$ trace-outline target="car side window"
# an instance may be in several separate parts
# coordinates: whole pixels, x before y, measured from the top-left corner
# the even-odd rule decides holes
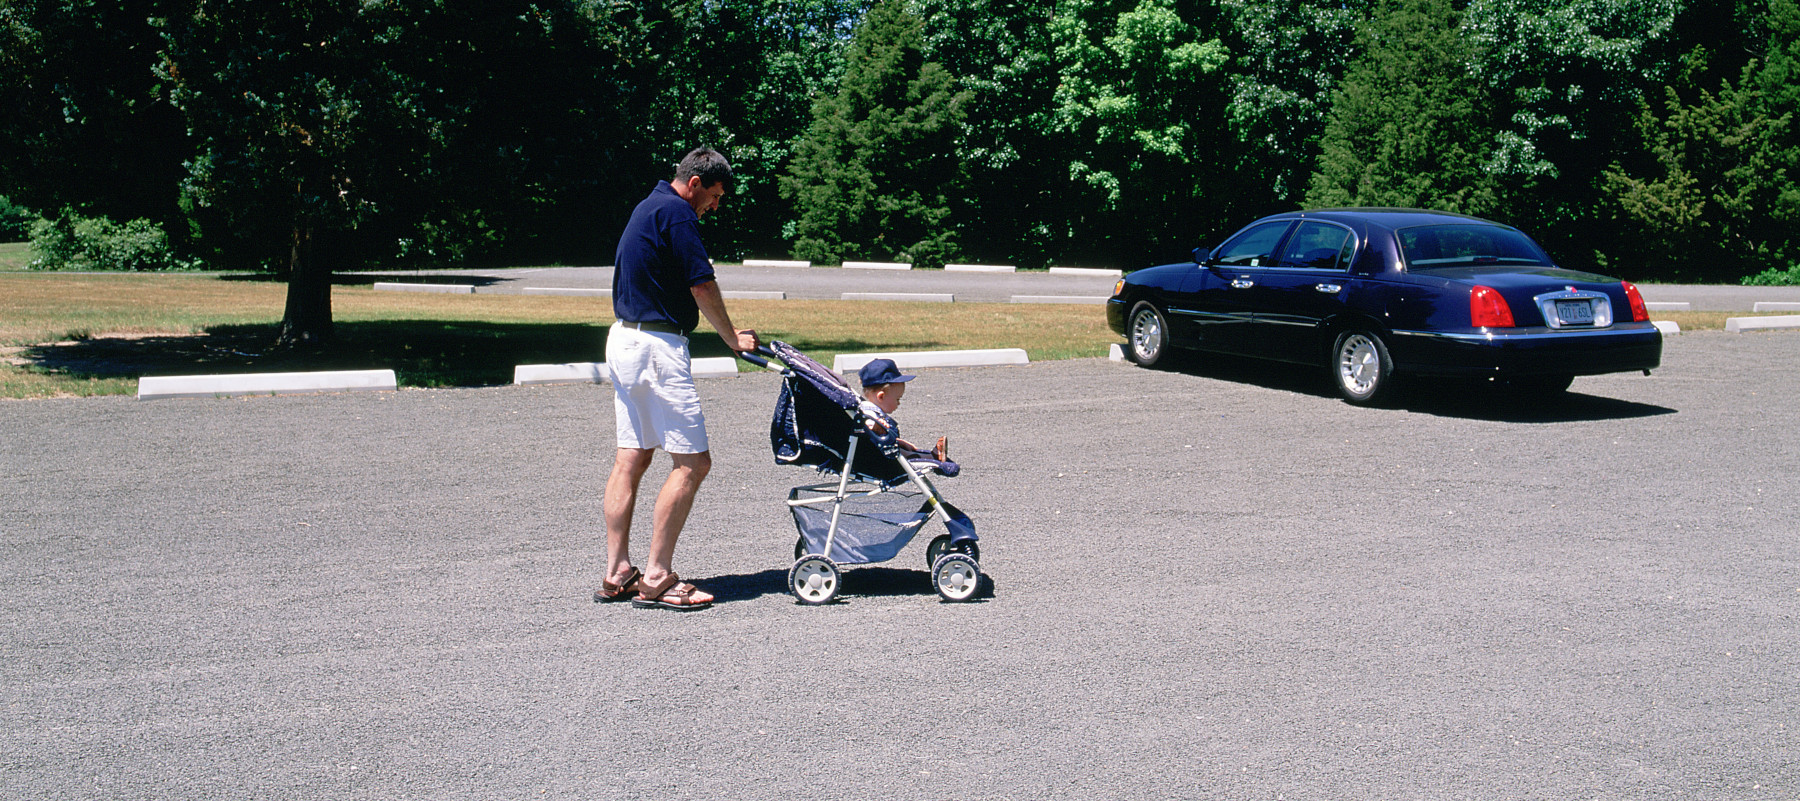
[[[1291,221],[1277,221],[1256,226],[1244,231],[1223,245],[1212,256],[1210,262],[1233,266],[1271,266],[1275,264],[1275,252],[1284,234],[1291,225]]]
[[[1349,230],[1332,224],[1315,221],[1306,221],[1301,223],[1284,247],[1280,266],[1293,268],[1347,271],[1354,253],[1356,239]]]

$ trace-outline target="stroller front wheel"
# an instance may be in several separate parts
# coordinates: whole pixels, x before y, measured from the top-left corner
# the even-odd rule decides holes
[[[831,602],[837,594],[839,587],[840,572],[831,560],[823,556],[813,555],[803,557],[796,561],[787,575],[790,590],[800,602],[810,605],[821,605]]]
[[[978,544],[972,540],[965,541],[956,545],[952,546],[949,534],[942,534],[934,538],[928,545],[926,551],[926,567],[930,569],[935,567],[938,560],[947,553],[961,553],[969,555],[971,559],[979,563],[980,551]]]
[[[932,581],[939,595],[946,601],[957,602],[967,601],[975,594],[980,584],[981,576],[978,565],[975,560],[963,553],[950,553],[939,558],[932,568]]]

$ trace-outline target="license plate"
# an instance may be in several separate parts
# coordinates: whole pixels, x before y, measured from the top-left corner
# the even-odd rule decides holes
[[[1594,317],[1591,300],[1559,300],[1555,303],[1557,315],[1564,324],[1593,324]]]

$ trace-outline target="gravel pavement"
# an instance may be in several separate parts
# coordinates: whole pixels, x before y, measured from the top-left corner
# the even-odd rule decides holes
[[[712,610],[686,614],[591,603],[601,557],[599,488],[612,454],[609,390],[585,385],[139,402],[128,397],[0,403],[0,694],[0,796],[9,799],[792,799],[1800,799],[1800,403],[1800,335],[1699,333],[1668,338],[1661,371],[1577,379],[1567,402],[1521,407],[1465,392],[1407,395],[1396,408],[1358,409],[1335,400],[1313,372],[1237,362],[1155,371],[1099,360],[920,371],[899,417],[915,440],[947,434],[965,473],[941,486],[978,524],[992,595],[975,604],[941,604],[928,588],[920,542],[889,563],[848,571],[840,604],[798,607],[783,587],[795,535],[782,498],[814,473],[772,464],[765,434],[779,379],[765,373],[701,382],[717,459],[677,555],[677,569],[721,598]]]

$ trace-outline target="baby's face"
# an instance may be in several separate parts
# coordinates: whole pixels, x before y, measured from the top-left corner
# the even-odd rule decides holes
[[[896,411],[906,390],[907,383],[892,383],[879,388],[873,391],[871,400],[884,412],[891,415]]]

